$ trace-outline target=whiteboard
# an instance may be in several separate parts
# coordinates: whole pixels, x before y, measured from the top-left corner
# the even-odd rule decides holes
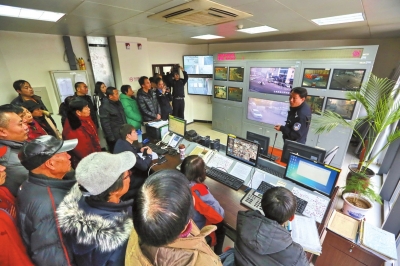
[[[57,100],[59,106],[63,102],[66,97],[74,95],[75,91],[75,87],[74,86],[76,82],[84,82],[90,89],[90,86],[87,71],[85,70],[69,70],[65,71],[49,71],[52,80],[53,86]],[[88,95],[91,95],[91,90],[89,89]]]

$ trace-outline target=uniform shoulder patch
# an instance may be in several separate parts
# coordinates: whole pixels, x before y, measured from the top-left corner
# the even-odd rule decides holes
[[[296,131],[300,130],[301,126],[301,123],[298,123],[298,122],[293,125],[293,130]]]

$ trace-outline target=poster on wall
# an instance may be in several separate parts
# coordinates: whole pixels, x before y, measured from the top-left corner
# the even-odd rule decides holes
[[[227,88],[226,86],[214,85],[214,98],[222,99],[226,100],[227,96]]]
[[[249,91],[262,93],[282,95],[289,95],[293,85],[293,81],[295,72],[295,68],[289,67],[250,67],[249,84]]]
[[[314,68],[305,68],[304,71],[302,85],[304,87],[308,87],[326,89],[327,87],[328,82],[330,74],[330,69]]]
[[[329,89],[332,90],[352,91],[356,91],[360,90],[366,70],[367,69],[334,69]]]
[[[229,87],[228,90],[228,100],[233,101],[242,102],[243,90],[242,88],[234,87]]]
[[[227,81],[228,67],[214,67],[214,80],[216,80]]]
[[[319,96],[308,95],[306,98],[306,103],[310,106],[312,113],[312,114],[316,114],[320,115],[321,111],[322,113],[323,105],[325,97]]]
[[[356,101],[354,100],[349,100],[337,98],[328,97],[327,100],[325,110],[329,110],[338,114],[344,119],[346,119],[351,120],[351,119],[353,115],[356,103]]]
[[[229,67],[229,81],[239,82],[243,82],[244,70],[244,68],[242,67]]]

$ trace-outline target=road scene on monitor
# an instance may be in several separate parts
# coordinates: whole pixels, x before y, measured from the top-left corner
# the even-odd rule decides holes
[[[272,125],[285,125],[286,119],[288,114],[289,106],[289,102],[281,102],[269,100],[253,98],[249,98],[248,111],[247,118],[251,120],[260,122]]]
[[[292,88],[295,68],[278,68],[252,67],[250,70],[250,74],[249,91],[254,92],[266,93],[271,94],[289,95]]]

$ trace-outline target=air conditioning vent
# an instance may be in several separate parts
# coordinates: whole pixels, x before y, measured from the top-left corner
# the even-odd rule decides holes
[[[247,18],[252,16],[251,14],[222,5],[211,1],[205,0],[193,0],[193,1],[177,6],[150,16],[147,18],[154,19],[164,21],[170,23],[179,24],[189,26],[200,26],[213,25],[230,22],[231,21]]]

